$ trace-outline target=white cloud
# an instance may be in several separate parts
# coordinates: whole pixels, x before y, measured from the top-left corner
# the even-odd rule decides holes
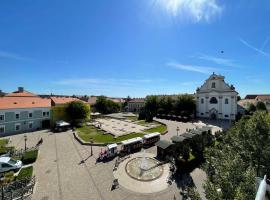
[[[12,53],[4,51],[0,51],[0,58],[14,59],[17,60],[31,60],[29,58],[23,57],[19,55]]]
[[[201,54],[203,55],[198,56],[198,58],[203,60],[210,61],[216,64],[226,66],[233,67],[237,67],[238,65],[234,63],[234,61],[230,59],[221,58],[208,55],[207,55]]]
[[[216,69],[211,67],[202,66],[192,65],[181,64],[181,63],[180,63],[171,62],[167,63],[167,66],[182,70],[195,72],[199,73],[208,74],[214,72],[212,71],[216,71]]]
[[[202,21],[209,21],[213,18],[221,14],[222,10],[222,6],[218,4],[216,0],[155,0],[157,4],[167,11],[168,14],[174,17],[189,17],[193,20],[197,22]]]
[[[239,38],[240,42],[249,48],[257,52],[262,55],[270,58],[270,54],[265,52],[266,51],[264,51],[253,46],[246,41],[240,38],[240,40]]]

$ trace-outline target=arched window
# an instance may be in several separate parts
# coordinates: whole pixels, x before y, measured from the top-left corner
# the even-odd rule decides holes
[[[215,82],[212,82],[212,86],[210,87],[215,88],[216,88],[216,86]]]
[[[210,104],[217,104],[218,102],[216,98],[217,97],[212,97],[210,100]]]
[[[225,99],[225,104],[228,104],[229,102],[228,98]]]
[[[201,102],[201,104],[204,104],[204,99],[202,97]]]

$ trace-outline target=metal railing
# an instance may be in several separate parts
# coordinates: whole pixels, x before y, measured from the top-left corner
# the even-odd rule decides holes
[[[35,185],[36,179],[35,181],[35,176],[32,176],[34,177],[22,179],[24,180],[15,181],[7,185],[4,185],[0,186],[0,200],[11,200],[24,199],[28,197],[29,195],[33,194],[33,190]]]

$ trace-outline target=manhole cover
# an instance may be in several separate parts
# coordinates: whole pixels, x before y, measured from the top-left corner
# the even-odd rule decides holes
[[[52,170],[47,170],[45,173],[49,174],[51,171]]]
[[[41,200],[49,200],[49,197],[48,196],[44,196]]]

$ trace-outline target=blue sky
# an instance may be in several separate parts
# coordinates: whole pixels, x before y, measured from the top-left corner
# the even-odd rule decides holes
[[[270,93],[270,1],[266,0],[240,0],[236,1],[214,0],[98,0],[72,0],[49,0],[45,1],[37,0],[1,0],[0,5],[0,89],[7,92],[13,91],[19,86],[23,86],[28,90],[36,93],[77,94],[97,95],[142,97],[148,94],[164,94],[193,93],[208,77],[213,72],[219,73],[225,76],[228,83],[234,85],[241,96],[250,93]]]

